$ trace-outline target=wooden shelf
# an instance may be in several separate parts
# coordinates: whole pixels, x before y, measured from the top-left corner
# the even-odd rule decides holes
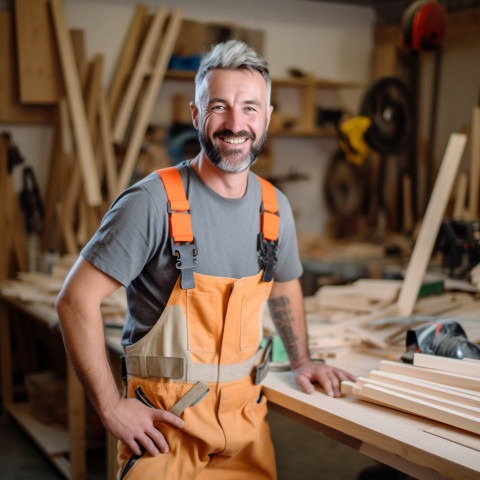
[[[67,428],[57,423],[51,424],[46,424],[41,422],[34,417],[31,410],[31,405],[27,402],[24,403],[6,404],[5,408],[22,428],[34,441],[41,450],[52,462],[66,478],[71,478],[71,472],[70,463],[66,456],[69,452],[69,434]]]

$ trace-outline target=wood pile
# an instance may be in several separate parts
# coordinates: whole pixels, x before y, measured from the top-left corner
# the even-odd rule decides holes
[[[433,321],[441,316],[453,315],[460,320],[469,338],[475,342],[480,342],[480,305],[474,294],[463,292],[447,292],[442,294],[426,296],[417,301],[410,315],[400,315],[396,308],[396,302],[403,282],[394,280],[362,279],[345,286],[322,286],[314,296],[306,297],[304,302],[308,327],[310,352],[313,358],[340,358],[353,352],[362,352],[388,359],[398,359],[405,352],[405,334],[408,329]]]
[[[47,274],[38,272],[19,272],[15,279],[8,279],[0,282],[0,295],[5,299],[22,303],[24,305],[29,305],[33,306],[37,309],[48,310],[50,314],[44,316],[51,319],[51,325],[52,329],[58,325],[58,319],[56,315],[54,307],[56,299],[62,287],[65,278],[68,272],[71,268],[77,257],[73,255],[67,255],[60,258],[52,270],[51,274]],[[101,307],[102,315],[105,324],[123,326],[125,319],[127,309],[125,289],[121,288],[115,292],[103,301]]]
[[[372,370],[367,377],[358,377],[355,382],[346,381],[342,383],[342,392],[347,395],[354,395],[362,400],[385,406],[446,424],[475,434],[480,436],[480,360],[466,358],[462,360],[457,359],[416,353],[413,365],[384,360],[380,361],[379,370]]]
[[[151,13],[146,5],[137,5],[108,90],[101,85],[104,59],[102,54],[96,54],[90,59],[86,57],[84,30],[69,30],[62,0],[15,0],[14,12],[0,12],[1,35],[0,64],[8,74],[0,79],[0,97],[2,105],[0,120],[6,123],[45,123],[54,125],[54,137],[49,169],[41,252],[47,252],[52,249],[61,253],[76,254],[96,230],[103,215],[117,195],[130,184],[147,130],[149,121],[182,25],[183,9],[158,6]]]

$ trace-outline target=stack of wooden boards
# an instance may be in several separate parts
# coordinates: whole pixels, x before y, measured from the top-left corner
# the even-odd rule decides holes
[[[49,170],[45,210],[46,214],[41,249],[44,253],[52,249],[63,253],[76,254],[97,228],[104,213],[115,197],[129,185],[160,87],[164,78],[182,23],[183,11],[180,7],[170,10],[165,6],[156,7],[152,13],[146,5],[139,5],[135,10],[108,93],[102,86],[103,56],[98,53],[90,60],[85,57],[84,31],[68,29],[62,0],[15,0],[14,16],[9,12],[0,12],[0,33],[5,42],[1,42],[0,61],[7,74],[0,79],[0,100],[4,100],[0,120],[11,123],[54,123],[54,138]],[[18,91],[16,91],[15,71],[18,71]]]
[[[48,323],[51,329],[59,326],[59,321],[54,307],[56,299],[62,287],[66,276],[76,259],[77,255],[65,255],[58,260],[50,274],[35,272],[19,272],[15,279],[0,280],[0,297],[34,308],[36,312],[42,313],[42,320]],[[107,325],[123,326],[127,310],[125,288],[121,288],[102,301],[101,309],[103,321]]]
[[[342,393],[349,395],[355,395],[360,399],[417,415],[480,435],[480,360],[464,358],[463,360],[416,353],[414,357],[414,364],[410,365],[384,360],[380,362],[378,370],[372,370],[367,377],[358,377],[355,382],[346,381],[342,382]]]

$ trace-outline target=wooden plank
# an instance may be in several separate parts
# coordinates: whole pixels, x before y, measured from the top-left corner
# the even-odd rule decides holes
[[[165,76],[166,70],[178,36],[183,16],[183,8],[176,8],[171,13],[164,37],[153,67],[153,71],[142,99],[132,133],[121,169],[118,183],[118,187],[120,191],[124,190],[129,184],[148,125],[162,81]]]
[[[369,379],[381,381],[386,384],[396,385],[401,387],[414,388],[415,390],[429,394],[442,396],[443,398],[464,403],[465,404],[475,407],[480,407],[480,397],[477,392],[465,389],[454,389],[439,383],[437,383],[388,372],[373,370],[367,375]]]
[[[51,104],[55,105],[64,94],[64,88],[51,19],[48,9],[48,0],[15,0],[16,39],[17,51],[20,101],[25,104]]]
[[[366,384],[361,390],[359,398],[389,406],[393,408],[454,426],[474,433],[480,435],[480,419],[470,415],[464,414],[460,414],[453,410],[448,408],[435,405],[429,402],[416,399],[412,397],[377,386]]]
[[[114,201],[117,194],[117,185],[118,179],[116,161],[112,135],[111,137],[110,120],[109,113],[105,93],[102,88],[100,95],[99,123],[100,127],[100,139],[106,172],[106,182],[109,202],[112,203]]]
[[[454,197],[454,202],[453,213],[452,218],[456,220],[465,218],[466,204],[467,194],[468,176],[466,172],[460,172],[457,183],[456,190]]]
[[[70,35],[69,35],[62,3],[61,0],[49,0],[53,17],[56,36],[70,111],[72,118],[73,128],[85,193],[89,206],[100,206],[102,199],[100,188],[100,184],[96,170],[92,140],[88,128],[88,123],[83,100],[80,80],[75,62],[74,52]]]
[[[458,359],[439,356],[416,353],[415,352],[413,364],[416,366],[435,369],[450,372],[480,377],[480,364],[478,363],[471,362],[467,359]]]
[[[55,120],[55,108],[51,106],[26,106],[21,104],[19,95],[18,86],[14,35],[13,26],[14,20],[11,12],[0,12],[0,72],[2,72],[0,76],[0,122],[4,123],[47,124],[53,124]]]
[[[140,92],[145,76],[151,74],[152,64],[152,58],[165,22],[167,18],[168,8],[164,6],[161,6],[156,8],[150,25],[129,81],[118,110],[113,129],[113,138],[116,143],[122,144],[124,140],[126,130]]]
[[[428,380],[457,387],[470,389],[476,391],[480,391],[480,378],[471,376],[452,373],[423,368],[391,361],[381,360],[378,368],[382,371],[386,371]]]
[[[473,416],[480,419],[480,407],[466,404],[460,401],[452,400],[439,396],[437,391],[435,394],[427,393],[418,390],[414,388],[408,388],[389,383],[385,383],[380,380],[375,380],[371,378],[358,377],[355,383],[354,394],[360,394],[365,385],[372,385],[403,394],[436,405],[448,408],[456,412]]]
[[[411,257],[407,269],[397,303],[398,309],[401,315],[408,316],[412,314],[424,276],[434,245],[451,191],[454,183],[466,143],[466,135],[453,133],[450,137],[437,177]]]
[[[471,144],[470,174],[469,195],[469,214],[471,219],[478,219],[480,177],[480,106],[475,106],[473,109],[472,115],[471,136],[470,134]]]
[[[116,118],[119,103],[129,76],[131,73],[139,48],[148,12],[148,6],[141,4],[137,6],[124,42],[121,54],[114,71],[108,97],[108,111],[109,115],[112,120]]]

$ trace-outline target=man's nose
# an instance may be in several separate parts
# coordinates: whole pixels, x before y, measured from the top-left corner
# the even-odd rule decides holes
[[[244,124],[243,115],[240,109],[234,108],[229,109],[225,118],[225,128],[232,131],[234,133],[244,130]]]

